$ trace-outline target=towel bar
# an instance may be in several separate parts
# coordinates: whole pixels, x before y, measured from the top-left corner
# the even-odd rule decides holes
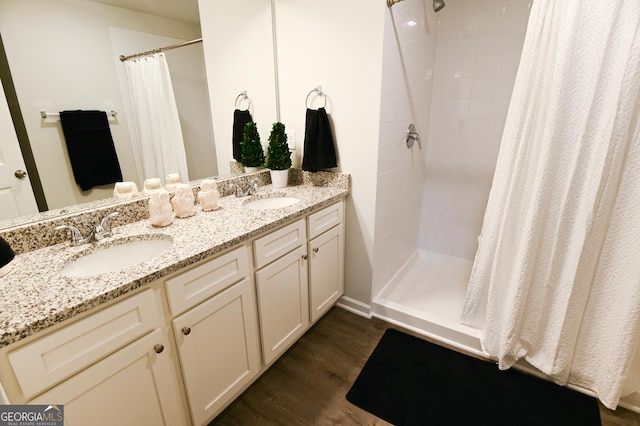
[[[42,110],[41,109],[40,114],[41,118],[45,119],[48,118],[59,118],[59,113],[49,113]],[[111,110],[108,114],[110,116],[115,118],[117,116],[117,112],[115,110]]]

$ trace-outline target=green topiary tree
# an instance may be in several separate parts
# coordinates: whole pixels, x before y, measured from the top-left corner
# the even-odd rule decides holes
[[[241,163],[246,167],[259,167],[263,165],[265,161],[265,157],[259,134],[255,122],[249,122],[245,124],[243,135],[243,139],[240,144],[241,148]]]
[[[290,168],[292,164],[291,155],[287,141],[287,136],[285,132],[285,124],[277,122],[273,123],[272,130],[269,137],[269,143],[267,149],[267,160],[266,164],[269,169],[274,170],[286,170]]]

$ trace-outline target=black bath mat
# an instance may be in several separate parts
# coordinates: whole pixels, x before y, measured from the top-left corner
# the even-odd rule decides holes
[[[529,376],[514,370],[500,371],[494,363],[473,358],[389,328],[380,341],[347,395],[348,401],[377,416],[396,425],[564,425],[601,425],[598,404],[594,398],[544,380]]]

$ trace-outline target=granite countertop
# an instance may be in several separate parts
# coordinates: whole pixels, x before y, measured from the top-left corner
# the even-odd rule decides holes
[[[0,347],[6,346],[129,292],[176,271],[297,218],[302,217],[317,208],[330,204],[347,196],[349,190],[332,187],[292,186],[281,189],[274,189],[270,185],[261,187],[255,196],[240,198],[229,196],[220,199],[218,211],[204,212],[196,204],[196,214],[188,218],[175,218],[172,225],[161,228],[152,227],[148,219],[114,228],[114,235],[98,242],[74,247],[66,242],[16,256],[12,263],[12,271],[0,279]],[[84,253],[105,246],[139,238],[143,239],[168,238],[173,240],[171,247],[159,255],[147,261],[116,272],[109,272],[86,278],[71,278],[60,275],[60,271],[70,262]],[[247,208],[242,205],[255,198],[268,197],[275,194],[294,197],[302,200],[294,205],[276,209],[259,211]]]

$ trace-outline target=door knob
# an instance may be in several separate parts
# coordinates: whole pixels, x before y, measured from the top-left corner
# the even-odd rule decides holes
[[[17,170],[14,172],[14,176],[19,179],[22,179],[26,177],[27,176],[27,172],[23,170]]]

